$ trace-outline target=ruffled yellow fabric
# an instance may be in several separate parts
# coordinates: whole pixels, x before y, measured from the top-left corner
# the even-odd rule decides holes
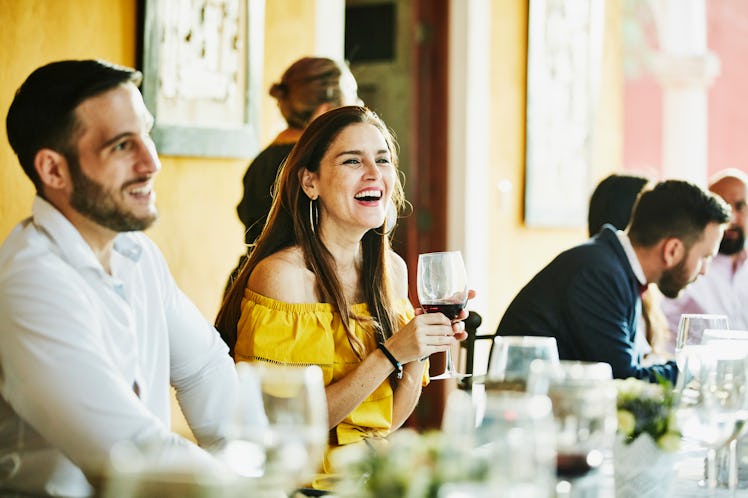
[[[356,367],[360,362],[349,343],[340,315],[334,311],[332,304],[316,303],[292,304],[273,300],[247,289],[242,304],[242,311],[237,330],[237,342],[235,348],[235,361],[263,361],[286,365],[317,365],[322,368],[325,386],[334,383]],[[357,407],[334,429],[338,444],[343,445],[357,442],[369,437],[386,437],[392,428],[393,392],[389,381],[385,380],[374,392]],[[352,329],[364,346],[367,354],[376,349],[376,343],[372,331],[363,323],[352,320]],[[406,299],[396,303],[400,325],[404,325],[414,317],[413,307]],[[351,307],[353,314],[369,317],[368,307],[364,304],[356,304]],[[424,386],[428,383],[428,362],[424,366]]]

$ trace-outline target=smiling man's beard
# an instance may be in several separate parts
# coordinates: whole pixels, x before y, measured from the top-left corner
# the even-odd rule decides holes
[[[98,224],[117,232],[139,231],[144,230],[153,224],[159,215],[155,211],[148,215],[140,217],[131,212],[127,211],[117,204],[113,192],[86,175],[81,169],[77,157],[69,157],[67,160],[73,185],[73,190],[70,200],[72,206],[80,213]],[[147,179],[143,178],[135,181],[140,182]]]
[[[657,283],[659,289],[662,294],[669,298],[676,298],[681,291],[684,288],[691,283],[687,270],[686,265],[688,254],[674,267],[664,271]]]
[[[719,253],[725,255],[733,255],[743,250],[745,243],[745,233],[742,228],[738,226],[734,226],[726,229],[719,247]],[[735,235],[733,236],[727,236],[729,235]]]

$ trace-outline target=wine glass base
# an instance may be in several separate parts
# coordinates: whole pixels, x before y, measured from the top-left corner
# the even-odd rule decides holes
[[[467,378],[472,376],[472,374],[467,374],[455,373],[445,372],[441,374],[436,376],[430,377],[429,380],[436,380],[451,379],[453,378],[458,379]]]

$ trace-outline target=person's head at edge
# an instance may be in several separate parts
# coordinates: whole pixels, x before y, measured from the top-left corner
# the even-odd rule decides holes
[[[689,182],[677,180],[666,180],[642,191],[635,203],[627,233],[635,250],[644,249],[646,254],[637,250],[648,282],[656,282],[663,295],[673,298],[684,288],[699,276],[705,273],[709,262],[716,253],[725,225],[730,219],[730,207],[720,198]]]
[[[325,57],[305,57],[296,61],[286,69],[279,82],[273,84],[268,93],[277,100],[278,107],[289,127],[302,130],[317,116],[322,113],[341,106],[362,104],[358,98],[356,80],[348,67],[342,63]]]
[[[98,60],[65,60],[50,63],[35,70],[19,88],[9,109],[6,121],[8,139],[26,174],[36,187],[37,194],[52,204],[86,236],[95,233],[110,237],[117,232],[143,230],[152,224],[157,216],[152,181],[161,166],[149,133],[154,120],[146,108],[137,86],[141,80],[141,72]]]
[[[241,313],[241,301],[250,274],[259,261],[286,247],[299,246],[302,250],[307,266],[316,276],[317,293],[320,302],[330,303],[341,316],[354,350],[361,354],[361,346],[348,328],[350,313],[335,268],[335,263],[324,242],[325,225],[337,223],[333,218],[340,210],[335,204],[342,193],[336,184],[328,184],[313,193],[307,182],[310,176],[315,176],[320,184],[332,176],[319,176],[324,162],[330,162],[327,153],[334,141],[351,126],[371,126],[380,133],[388,150],[380,152],[390,164],[386,169],[378,170],[384,165],[360,165],[365,170],[370,169],[380,175],[389,175],[390,188],[381,194],[391,199],[382,198],[379,205],[385,206],[391,201],[398,211],[405,201],[397,167],[397,153],[394,139],[386,126],[376,114],[364,107],[346,106],[328,112],[315,119],[305,130],[282,168],[276,185],[277,191],[268,220],[254,250],[227,294],[216,320],[216,326],[232,352],[236,341],[237,324]],[[390,248],[390,232],[386,231],[388,210],[383,208],[376,222],[364,234],[361,241],[362,265],[361,274],[366,276],[367,284],[363,286],[363,296],[373,318],[378,323],[377,332],[382,340],[390,336],[396,329],[397,320],[390,305],[389,284],[387,280],[387,254]],[[328,171],[343,167],[335,164],[327,166]]]
[[[610,224],[619,230],[624,230],[629,222],[632,209],[637,197],[649,180],[645,177],[625,174],[610,174],[597,185],[590,198],[588,214],[588,232],[590,237],[599,232],[604,224]]]
[[[735,168],[728,168],[718,172],[709,180],[709,190],[723,198],[732,210],[732,218],[724,233],[719,250],[721,254],[733,256],[744,250],[746,239],[746,231],[748,227],[748,210],[746,206],[746,201],[748,186],[748,174]]]

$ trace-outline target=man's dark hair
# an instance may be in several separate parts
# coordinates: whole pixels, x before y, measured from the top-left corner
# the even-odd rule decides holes
[[[619,230],[624,230],[629,222],[634,204],[639,193],[649,181],[646,177],[624,174],[611,174],[600,182],[595,189],[590,199],[588,214],[588,232],[591,237],[600,231],[604,224],[610,224]]]
[[[41,183],[34,166],[34,159],[38,151],[43,148],[50,148],[62,154],[67,158],[77,157],[73,142],[76,126],[75,108],[84,100],[107,91],[121,84],[129,82],[139,85],[142,77],[139,71],[98,60],[64,60],[50,63],[37,69],[28,77],[17,91],[9,109],[6,119],[6,126],[9,142],[26,174],[35,185],[37,192],[41,192]]]
[[[730,221],[731,209],[721,198],[689,182],[678,180],[667,180],[657,184],[651,189],[644,190],[640,195],[634,207],[628,233],[633,245],[651,247],[664,238],[674,237],[681,239],[688,250],[696,242],[702,238],[706,226],[710,223],[724,224]]]

